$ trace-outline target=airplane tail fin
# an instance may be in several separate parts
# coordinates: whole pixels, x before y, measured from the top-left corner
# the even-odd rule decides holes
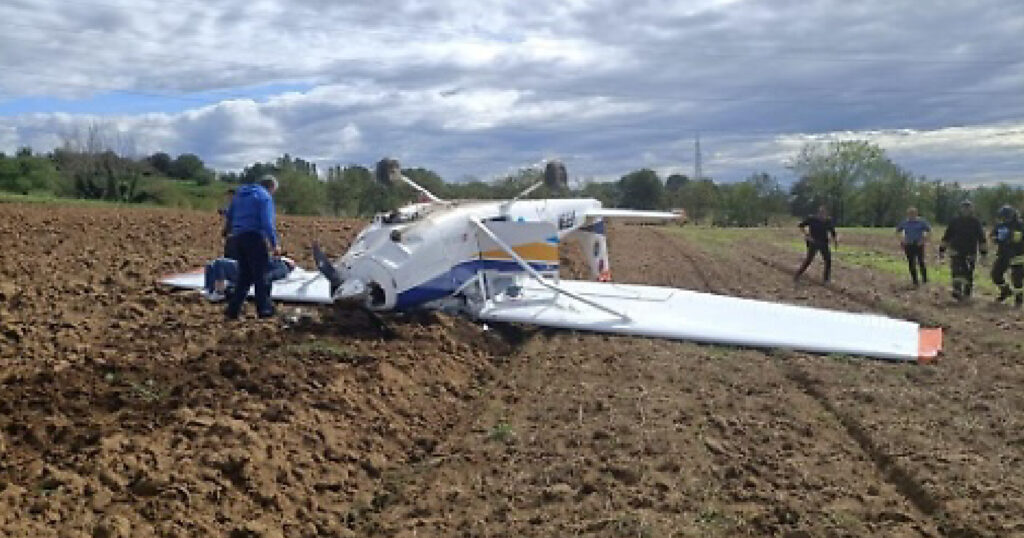
[[[574,234],[576,239],[579,243],[590,268],[592,279],[604,282],[611,281],[611,274],[607,243],[605,223],[603,219],[598,219],[593,222],[578,229]]]

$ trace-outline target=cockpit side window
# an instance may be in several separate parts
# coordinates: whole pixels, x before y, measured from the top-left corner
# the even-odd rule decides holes
[[[411,213],[404,213],[398,210],[395,210],[388,213],[381,214],[379,215],[380,221],[384,224],[399,224],[411,222],[416,220],[419,218],[419,214],[415,212]]]

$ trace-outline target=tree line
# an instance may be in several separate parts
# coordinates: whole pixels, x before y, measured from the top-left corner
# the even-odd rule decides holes
[[[963,200],[973,201],[981,218],[990,220],[1002,205],[1024,206],[1024,190],[1020,186],[1000,185],[966,188],[957,183],[917,176],[891,160],[880,147],[864,140],[806,144],[788,166],[797,179],[788,189],[769,173],[757,172],[738,182],[722,183],[675,173],[664,178],[649,168],[627,173],[615,181],[587,181],[574,186],[541,187],[531,197],[594,197],[608,206],[642,209],[684,209],[691,221],[724,226],[758,226],[811,214],[823,204],[841,226],[892,226],[902,219],[908,206],[916,206],[922,215],[937,223],[948,223]],[[0,190],[24,194],[43,193],[66,197],[210,208],[222,203],[222,194],[233,184],[252,182],[266,174],[275,174],[281,184],[276,199],[281,212],[359,217],[371,215],[417,199],[418,193],[404,184],[386,186],[375,182],[373,170],[360,164],[336,165],[321,171],[311,162],[286,154],[273,161],[253,163],[238,172],[216,173],[194,154],[171,155],[161,152],[138,158],[123,157],[100,132],[91,131],[48,153],[40,155],[25,147],[10,157],[0,152]],[[528,167],[493,181],[447,182],[435,171],[420,167],[402,169],[405,175],[444,199],[508,199],[544,178],[544,169]]]
[[[10,157],[0,151],[0,191],[21,194],[41,194],[59,197],[131,203],[148,203],[160,205],[205,208],[215,206],[214,194],[221,191],[215,183],[216,173],[207,167],[198,156],[188,153],[172,157],[162,151],[139,159],[125,156],[132,152],[130,141],[94,126],[65,136],[62,146],[47,153],[35,153],[30,147],[23,147]]]

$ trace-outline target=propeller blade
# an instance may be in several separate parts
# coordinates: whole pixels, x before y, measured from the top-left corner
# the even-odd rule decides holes
[[[332,297],[337,289],[341,287],[344,281],[333,264],[330,259],[323,251],[318,243],[313,243],[312,247],[314,260],[317,268],[329,282]]]

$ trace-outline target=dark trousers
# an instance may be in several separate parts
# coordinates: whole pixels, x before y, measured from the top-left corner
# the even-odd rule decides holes
[[[950,258],[952,276],[953,294],[959,298],[970,297],[972,293],[975,265],[976,259],[974,255],[953,254]]]
[[[257,232],[247,232],[236,236],[236,242],[238,257],[238,280],[227,305],[226,314],[227,318],[237,318],[248,294],[250,287],[255,286],[255,297],[257,312],[260,317],[272,316],[275,311],[270,299],[271,284],[266,277],[267,269],[269,262],[269,256],[266,243],[261,233]]]
[[[238,252],[237,240],[236,236],[229,235],[225,239],[223,255],[224,258],[238,260],[240,256]]]
[[[913,282],[916,286],[919,282],[918,275],[918,267],[920,270],[921,280],[926,284],[928,280],[924,252],[924,244],[905,244],[904,250],[908,263],[910,273]]]
[[[1004,299],[1013,294],[1020,296],[1024,293],[1024,265],[1016,264],[1011,263],[1015,260],[1009,256],[997,256],[992,266],[991,275],[993,281],[1000,289],[1000,296]],[[1005,274],[1009,270],[1010,272],[1013,290],[1005,281]]]
[[[824,274],[823,278],[825,282],[830,282],[831,266],[831,252],[828,243],[820,244],[809,241],[806,243],[807,251],[806,256],[802,264],[796,273],[795,278],[799,278],[806,270],[814,258],[816,254],[820,252],[824,263]]]

